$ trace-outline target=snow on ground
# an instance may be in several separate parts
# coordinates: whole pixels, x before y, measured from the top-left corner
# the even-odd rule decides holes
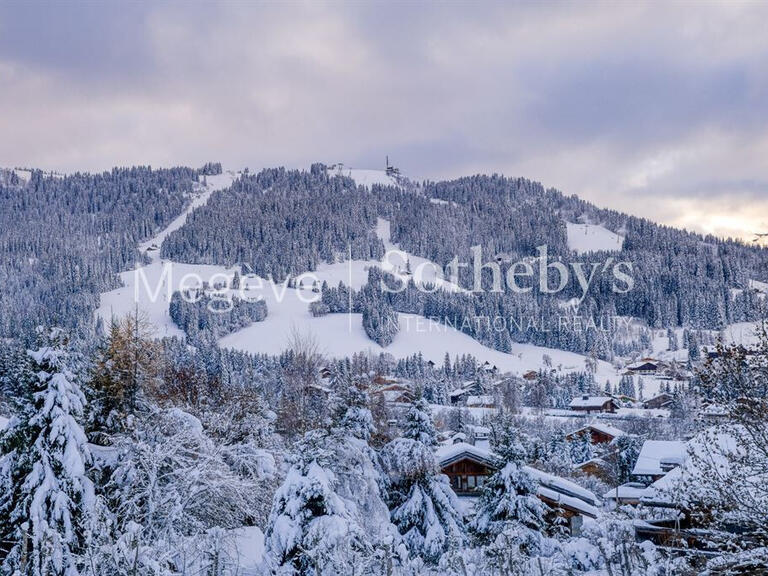
[[[566,222],[567,230],[567,238],[569,247],[579,254],[602,250],[605,251],[619,251],[623,248],[624,237],[617,234],[599,225],[574,223]]]
[[[9,421],[7,418],[0,416],[0,431],[5,429],[7,426]]]
[[[155,333],[157,337],[174,336],[183,336],[183,332],[170,320],[168,308],[172,292],[179,290],[187,275],[194,275],[205,281],[226,272],[230,277],[234,271],[222,267],[184,264],[161,260],[159,249],[164,239],[172,232],[183,226],[189,213],[206,203],[213,192],[230,186],[236,177],[234,172],[226,172],[220,175],[206,176],[206,187],[197,193],[189,207],[154,237],[140,245],[139,249],[151,258],[151,264],[121,273],[120,277],[124,286],[100,295],[100,305],[96,312],[96,317],[108,322],[113,318],[120,318],[133,313],[137,306],[140,313],[156,327]],[[188,288],[191,284],[183,284]]]
[[[29,170],[23,169],[14,169],[13,171],[18,178],[25,184],[29,182],[33,173]]]
[[[727,345],[742,345],[747,347],[752,346],[758,343],[761,321],[754,322],[745,322],[730,324],[723,330],[722,334],[723,342]]]
[[[323,352],[332,357],[344,357],[360,351],[369,351],[376,354],[386,352],[399,359],[421,352],[426,360],[441,363],[446,352],[453,356],[472,353],[480,362],[487,361],[497,366],[501,372],[521,373],[542,366],[542,357],[546,354],[552,358],[553,366],[565,373],[584,370],[585,358],[578,354],[526,344],[514,344],[512,355],[491,349],[452,327],[413,314],[399,314],[400,331],[388,347],[383,348],[368,338],[362,326],[362,316],[358,314],[333,314],[316,318],[310,316],[306,304],[300,301],[292,291],[287,290],[285,300],[278,306],[272,300],[273,296],[269,289],[265,295],[269,312],[264,322],[255,323],[220,340],[221,346],[256,353],[278,354],[286,348],[294,329],[305,335],[312,335]],[[609,363],[602,362],[598,371],[598,379],[602,376],[608,377],[615,372]]]
[[[315,281],[335,286],[341,281],[356,288],[365,284],[370,266],[380,266],[404,279],[408,278],[408,264],[416,282],[436,284],[447,290],[462,290],[457,286],[439,278],[437,268],[428,260],[396,251],[398,247],[391,242],[389,222],[379,218],[376,229],[388,252],[382,262],[357,260],[319,266],[317,271],[299,276],[297,289],[252,275],[243,278],[241,297],[263,297],[267,304],[268,315],[265,321],[253,324],[220,340],[222,346],[257,353],[279,354],[287,347],[293,333],[313,335],[325,354],[335,357],[347,356],[360,351],[387,352],[399,359],[420,352],[426,359],[441,363],[447,351],[451,356],[470,354],[497,366],[501,372],[521,373],[541,367],[543,354],[549,355],[556,370],[563,373],[585,370],[585,357],[578,354],[526,344],[514,344],[511,355],[491,349],[456,329],[419,316],[399,314],[400,331],[392,344],[385,349],[369,339],[363,330],[361,314],[336,314],[315,318],[309,313],[308,305],[319,296],[310,289]],[[224,281],[228,284],[236,269],[219,266],[184,264],[159,259],[159,248],[169,233],[181,227],[192,210],[203,205],[214,191],[230,186],[237,174],[227,172],[219,176],[208,176],[205,190],[197,195],[188,209],[154,237],[140,246],[152,259],[151,264],[120,274],[124,287],[102,294],[97,316],[107,321],[133,313],[136,307],[156,327],[156,336],[184,336],[169,318],[168,305],[174,291],[197,286],[203,281],[214,283]],[[596,378],[599,383],[618,380],[617,372],[609,363],[599,362]]]
[[[397,181],[382,170],[358,169],[339,167],[329,169],[329,175],[340,175],[350,177],[358,184],[369,188],[375,184],[394,186],[398,186]]]
[[[205,176],[205,186],[198,190],[188,208],[153,238],[139,245],[139,250],[147,254],[155,263],[159,258],[159,249],[165,239],[173,232],[181,228],[186,222],[187,216],[195,209],[206,204],[212,193],[218,190],[228,188],[234,181],[237,176],[234,172],[228,171],[218,175],[211,175]]]
[[[264,535],[260,529],[255,527],[244,527],[232,531],[233,541],[233,549],[229,554],[235,558],[240,569],[237,573],[243,576],[256,576],[264,573],[262,564],[265,550]]]

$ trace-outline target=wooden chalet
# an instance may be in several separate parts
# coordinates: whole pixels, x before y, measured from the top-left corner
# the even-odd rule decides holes
[[[453,490],[460,496],[467,497],[477,496],[486,479],[497,470],[498,463],[492,451],[461,441],[440,446],[435,457],[442,472],[448,476]],[[593,493],[568,480],[525,466],[524,470],[538,483],[537,494],[540,500],[549,506],[553,513],[568,520],[572,534],[578,534],[584,517],[597,518],[600,501]]]
[[[661,393],[643,402],[643,407],[646,409],[667,409],[671,407],[673,400],[673,396],[668,393]]]
[[[588,413],[614,413],[619,407],[615,400],[609,396],[594,396],[584,395],[580,397],[573,399],[570,404],[570,409],[574,411]]]
[[[565,438],[570,441],[574,441],[580,437],[589,434],[590,441],[593,445],[609,443],[621,436],[625,435],[624,431],[614,427],[598,422],[592,422],[584,426],[567,434]]]

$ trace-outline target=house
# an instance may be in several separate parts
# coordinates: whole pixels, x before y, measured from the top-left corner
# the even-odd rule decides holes
[[[597,457],[578,464],[574,464],[572,468],[588,476],[596,477],[605,481],[609,481],[611,477],[611,473],[608,465],[603,458]]]
[[[487,373],[495,374],[499,371],[498,370],[497,366],[491,364],[487,361],[486,361],[480,366],[480,370]]]
[[[624,431],[615,427],[611,426],[595,421],[594,421],[582,427],[569,433],[565,437],[567,440],[572,441],[583,435],[590,434],[590,441],[592,445],[610,443],[616,438],[625,435]]]
[[[530,370],[526,372],[525,372],[522,377],[527,381],[535,381],[538,377],[538,372],[534,370]]]
[[[466,406],[474,408],[495,408],[495,401],[493,395],[481,395],[477,396],[471,395],[473,396],[467,396],[466,401]]]
[[[466,497],[476,496],[488,477],[496,471],[498,465],[495,455],[489,450],[463,442],[441,446],[437,451],[436,459],[442,472],[448,476],[453,489],[458,495]],[[600,501],[593,493],[570,481],[541,471],[525,465],[524,470],[538,483],[537,496],[557,514],[568,521],[572,534],[578,534],[584,517],[597,518]]]
[[[375,395],[381,395],[387,404],[408,404],[413,402],[415,398],[413,393],[410,387],[404,384],[394,383],[376,389],[370,394]]]
[[[484,396],[484,390],[480,382],[475,380],[463,382],[462,387],[449,392],[449,399],[452,405],[457,405],[464,404],[467,399],[472,396],[479,397]]]
[[[643,444],[637,460],[631,474],[637,477],[649,477],[655,481],[663,477],[674,468],[679,466],[685,461],[687,454],[686,441],[647,440]]]
[[[628,505],[637,505],[642,501],[640,500],[648,494],[648,487],[644,484],[640,482],[628,482],[610,490],[603,495],[603,499],[607,504],[609,508],[613,508],[617,506]]]
[[[643,402],[643,408],[648,409],[668,409],[672,406],[673,400],[673,396],[668,393],[661,393]]]
[[[475,495],[488,477],[496,471],[496,459],[491,451],[467,443],[461,440],[439,448],[437,452],[437,459],[442,473],[448,476],[452,488],[458,495]]]
[[[588,413],[614,413],[618,407],[617,403],[612,397],[606,396],[594,396],[584,395],[580,397],[573,399],[570,404],[570,410]]]
[[[645,375],[653,375],[659,370],[660,364],[658,361],[652,358],[644,358],[639,361],[631,364],[627,366],[627,371],[632,374]]]
[[[464,389],[460,388],[455,390],[454,390],[449,393],[449,400],[452,405],[458,405],[463,403],[465,397],[469,395],[469,392]]]

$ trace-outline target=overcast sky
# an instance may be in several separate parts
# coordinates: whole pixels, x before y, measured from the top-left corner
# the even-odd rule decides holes
[[[62,171],[97,170],[125,164],[194,165],[217,159],[230,168],[275,166],[306,167],[315,160],[364,168],[382,168],[386,154],[411,177],[439,179],[481,172],[524,176],[606,206],[691,229],[747,237],[768,223],[768,3],[682,3],[675,5],[629,3],[473,4],[359,3],[310,4],[100,3],[19,3],[0,0],[0,165],[37,167]]]

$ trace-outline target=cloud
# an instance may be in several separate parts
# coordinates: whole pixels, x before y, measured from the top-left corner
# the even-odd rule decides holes
[[[3,3],[0,7],[0,109],[0,132],[0,155],[4,163],[62,170],[101,170],[117,164],[196,165],[215,158],[232,167],[305,166],[317,160],[369,167],[380,166],[386,153],[409,175],[434,179],[487,171],[526,176],[605,205],[662,221],[725,234],[737,229],[734,217],[746,228],[755,225],[749,211],[731,210],[727,224],[715,212],[748,202],[761,208],[766,197],[768,132],[768,40],[761,30],[768,8],[755,2],[664,7],[648,4],[383,4],[273,4],[160,2],[119,4]]]

